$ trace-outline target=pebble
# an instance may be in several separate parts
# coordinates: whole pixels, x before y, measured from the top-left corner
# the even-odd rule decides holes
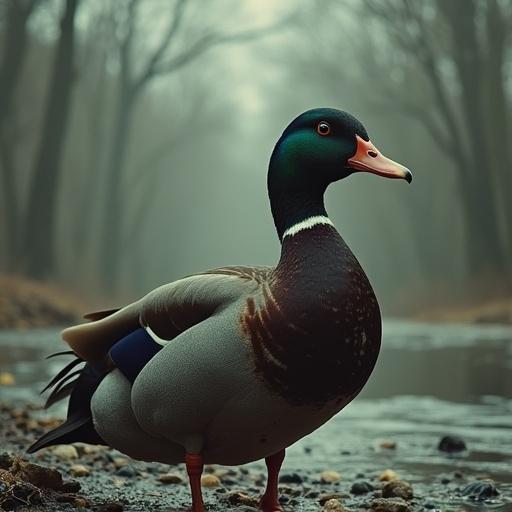
[[[15,378],[13,374],[8,372],[0,372],[0,385],[3,386],[11,386],[15,384]]]
[[[76,477],[82,477],[87,476],[90,474],[90,470],[87,466],[80,464],[74,464],[69,468],[70,474]]]
[[[183,479],[179,474],[173,473],[166,473],[168,474],[163,474],[158,477],[158,479],[161,483],[166,484],[179,484],[183,483]]]
[[[483,501],[490,498],[498,496],[500,494],[496,486],[493,481],[489,480],[479,481],[472,482],[467,485],[460,491],[463,496],[466,496],[475,501]]]
[[[125,465],[125,466],[118,467],[120,468],[116,471],[116,475],[129,478],[133,478],[133,477],[137,476],[137,472],[133,467],[129,465]]]
[[[213,474],[206,474],[201,477],[201,485],[205,487],[217,487],[221,485],[221,481],[220,481],[219,477]]]
[[[243,505],[257,508],[259,505],[259,500],[246,494],[242,492],[229,492],[226,498],[229,504],[236,506],[239,505]]]
[[[343,506],[339,500],[335,499],[329,499],[324,505],[324,511],[327,511],[340,512],[345,510]]]
[[[129,464],[129,460],[127,458],[121,457],[116,457],[113,459],[113,463],[116,468],[120,468],[125,466]]]
[[[373,486],[368,482],[364,481],[359,481],[361,482],[355,482],[351,487],[350,492],[355,495],[359,495],[366,494],[374,490]]]
[[[371,501],[371,509],[376,512],[411,512],[412,508],[408,503],[403,500],[399,498],[391,498],[393,499],[385,498],[379,498]]]
[[[79,457],[77,449],[71,445],[58,445],[51,451],[55,456],[62,460],[67,460],[76,459]]]
[[[443,437],[440,441],[438,445],[438,450],[448,453],[457,453],[466,450],[466,443],[462,438],[457,436],[448,435]]]
[[[324,483],[335,483],[340,481],[341,480],[341,476],[338,472],[331,470],[326,470],[321,473],[320,478],[321,482]]]
[[[395,479],[388,482],[383,486],[382,491],[382,496],[385,498],[402,498],[406,500],[409,500],[413,498],[413,490],[411,485],[407,481]]]
[[[78,481],[74,480],[68,480],[63,482],[61,487],[60,490],[65,493],[75,493],[80,491],[81,487],[80,483]]]
[[[279,481],[280,483],[287,484],[299,484],[303,483],[303,479],[301,475],[297,473],[285,473],[281,475],[280,474]]]
[[[379,476],[379,480],[382,481],[389,481],[394,480],[398,478],[398,476],[396,472],[390,469],[385,469]]]

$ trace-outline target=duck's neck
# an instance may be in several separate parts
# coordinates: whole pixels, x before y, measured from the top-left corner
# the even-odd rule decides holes
[[[286,233],[292,233],[300,229],[307,229],[311,222],[318,223],[331,223],[328,219],[324,204],[324,199],[325,187],[312,184],[297,184],[284,179],[280,176],[276,177],[270,169],[268,180],[268,188],[272,214],[279,239],[282,241]]]

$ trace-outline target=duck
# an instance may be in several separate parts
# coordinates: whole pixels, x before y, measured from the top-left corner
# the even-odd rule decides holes
[[[277,483],[287,448],[328,421],[358,395],[373,371],[380,349],[382,332],[380,306],[364,270],[328,216],[323,202],[327,186],[360,171],[411,183],[412,175],[408,168],[384,156],[371,141],[362,123],[349,113],[331,108],[317,108],[302,113],[285,128],[271,155],[267,178],[270,207],[282,250],[276,266],[226,266],[197,273],[159,287],[125,307],[85,315],[90,322],[66,328],[61,336],[71,349],[54,355],[70,354],[75,358],[51,380],[46,389],[53,388],[46,405],[68,398],[68,416],[63,424],[42,436],[27,450],[31,453],[50,445],[80,442],[108,445],[134,459],[171,464],[185,463],[190,485],[193,512],[205,512],[200,480],[205,464],[238,465],[265,458],[268,478],[259,506],[263,512],[281,512]]]

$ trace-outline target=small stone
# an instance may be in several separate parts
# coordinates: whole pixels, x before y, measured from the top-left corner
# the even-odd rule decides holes
[[[319,496],[318,500],[321,505],[323,505],[330,500],[334,499],[339,500],[343,497],[341,493],[327,493]]]
[[[179,484],[183,483],[183,479],[179,474],[173,473],[168,473],[159,476],[158,479],[161,483],[166,484]]]
[[[406,500],[412,499],[413,495],[413,490],[411,485],[407,481],[395,479],[390,481],[385,484],[382,490],[382,496],[385,498],[402,498]]]
[[[370,492],[374,489],[372,485],[368,482],[364,481],[359,481],[361,482],[355,482],[351,487],[350,492],[355,495],[361,495],[366,494]]]
[[[129,464],[129,460],[127,458],[121,457],[116,457],[113,459],[113,463],[116,468],[120,468],[125,466]]]
[[[205,487],[217,487],[221,485],[221,481],[220,480],[216,475],[212,474],[206,474],[201,477],[201,485]]]
[[[457,453],[466,450],[466,444],[464,440],[457,436],[453,436],[449,435],[444,437],[439,441],[438,449],[447,453]]]
[[[90,473],[90,469],[84,465],[80,464],[76,464],[71,466],[69,470],[71,474],[72,475],[76,477],[81,477],[88,476]]]
[[[136,471],[132,466],[128,465],[124,466],[122,466],[116,471],[116,475],[129,478],[132,478],[138,475]]]
[[[78,481],[74,480],[68,480],[63,482],[60,491],[66,493],[76,493],[80,491],[81,487],[80,483]]]
[[[390,469],[385,469],[379,476],[379,480],[382,481],[389,481],[394,480],[398,478],[398,476],[396,472]]]
[[[481,501],[498,496],[500,494],[493,481],[489,480],[484,481],[478,481],[472,482],[467,485],[461,490],[461,494],[468,497],[472,500],[477,501]]]
[[[371,509],[376,512],[411,512],[412,508],[408,503],[403,500],[399,498],[379,498],[371,501]]]
[[[79,455],[77,450],[74,446],[70,445],[58,445],[51,451],[55,456],[62,460],[66,460],[77,459]]]
[[[14,376],[12,373],[6,372],[0,372],[0,385],[3,386],[10,386],[14,385],[16,381]]]
[[[326,483],[335,483],[340,481],[341,480],[341,476],[338,472],[331,470],[326,470],[321,473],[320,478],[321,482]]]
[[[341,512],[345,510],[340,501],[336,499],[329,499],[324,505],[324,511]]]
[[[226,498],[229,504],[236,506],[239,505],[243,505],[257,508],[259,505],[259,500],[244,493],[240,492],[230,492]]]
[[[285,473],[279,476],[279,483],[288,484],[299,484],[303,483],[303,478],[297,473]]]

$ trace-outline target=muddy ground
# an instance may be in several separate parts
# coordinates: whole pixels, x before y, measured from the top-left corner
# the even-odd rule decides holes
[[[289,449],[281,477],[281,498],[285,511],[364,510],[399,512],[422,510],[491,510],[512,512],[512,329],[503,326],[485,327],[439,326],[390,322],[385,327],[384,349],[376,371],[363,394],[330,422]],[[24,450],[37,437],[61,420],[65,410],[43,411],[37,391],[62,363],[53,359],[45,362],[43,356],[61,347],[55,330],[0,333],[0,372],[13,376],[0,389],[0,484],[0,502],[5,510],[50,512],[81,509],[103,511],[186,511],[190,499],[183,466],[172,467],[133,461],[110,449],[83,445],[44,450],[32,456],[25,455]],[[264,486],[265,470],[261,461],[241,467],[207,467],[204,493],[210,511],[254,511]],[[446,435],[455,438],[440,447],[440,442]]]

